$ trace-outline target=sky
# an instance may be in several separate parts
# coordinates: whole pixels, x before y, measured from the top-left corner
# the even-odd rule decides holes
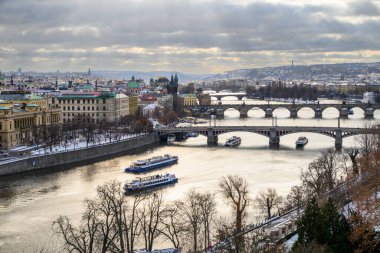
[[[93,70],[138,71],[177,71],[187,73],[219,73],[229,70],[271,66],[290,65],[293,59],[295,65],[350,62],[373,62],[380,61],[380,0],[204,0],[0,0],[0,71],[15,71],[20,67],[24,71],[87,71],[89,67]]]

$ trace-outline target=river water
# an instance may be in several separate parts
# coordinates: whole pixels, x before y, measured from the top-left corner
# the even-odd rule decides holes
[[[79,221],[83,208],[83,200],[87,198],[93,198],[97,186],[111,180],[118,180],[122,182],[133,178],[133,175],[125,174],[122,169],[135,160],[168,153],[178,155],[180,160],[176,165],[160,170],[160,172],[175,173],[180,181],[174,186],[163,189],[164,198],[169,201],[179,199],[189,190],[193,188],[199,191],[205,191],[216,192],[218,188],[218,181],[222,176],[231,175],[238,175],[243,177],[248,181],[250,194],[253,199],[259,191],[264,190],[269,187],[275,188],[284,197],[289,191],[291,186],[299,183],[299,177],[301,169],[306,167],[313,160],[317,158],[321,151],[334,147],[334,139],[323,135],[308,133],[302,134],[308,137],[309,143],[301,150],[295,150],[295,142],[300,134],[293,134],[281,137],[280,150],[269,150],[268,145],[268,138],[255,134],[242,132],[219,135],[219,145],[215,147],[207,147],[205,137],[190,138],[171,146],[164,146],[133,155],[127,155],[84,166],[79,166],[69,170],[56,170],[24,174],[0,179],[0,252],[36,252],[43,248],[51,252],[59,252],[61,243],[59,239],[51,230],[51,224],[60,215],[66,215],[75,221]],[[289,119],[289,112],[285,109],[278,109],[273,114],[278,117],[277,125],[298,126],[337,126],[338,111],[334,109],[328,109],[324,111],[322,119],[313,119],[313,112],[307,109],[300,110],[298,119]],[[262,118],[265,112],[252,109],[246,119],[240,119],[237,111],[232,109],[225,112],[225,119],[210,124],[223,125],[271,125],[273,120]],[[340,121],[341,127],[360,127],[370,124],[379,124],[380,118],[379,109],[375,113],[375,120],[364,120],[363,111],[358,108],[354,108],[354,115],[350,115],[349,119]],[[243,139],[240,147],[228,148],[223,146],[224,141],[233,135],[238,135]],[[231,210],[227,209],[218,195],[219,215],[229,216]],[[343,148],[355,146],[355,137],[348,137],[343,140]],[[251,222],[256,216],[256,212],[251,208],[250,218]],[[240,103],[237,101],[227,101],[223,103]],[[163,243],[157,248],[170,245]],[[247,99],[246,103],[254,102]],[[155,171],[146,175],[158,173]],[[333,103],[338,101],[328,101]]]

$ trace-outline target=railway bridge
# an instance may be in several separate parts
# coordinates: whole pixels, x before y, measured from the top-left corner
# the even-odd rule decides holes
[[[370,119],[374,119],[374,111],[380,108],[380,104],[331,104],[309,103],[297,104],[297,103],[259,104],[245,104],[244,102],[240,104],[224,104],[220,103],[216,105],[211,105],[205,106],[209,109],[213,109],[211,110],[216,114],[217,118],[223,118],[226,110],[230,109],[234,109],[239,111],[240,117],[244,118],[248,117],[248,113],[251,109],[258,108],[264,111],[266,118],[273,117],[273,113],[276,109],[281,108],[287,109],[290,113],[290,118],[297,118],[299,110],[305,108],[309,108],[313,110],[315,118],[322,118],[323,111],[329,108],[334,108],[338,110],[340,118],[348,118],[351,109],[356,108],[361,108],[364,112],[365,118]],[[188,106],[183,108],[193,112],[197,111],[200,107],[192,106]]]
[[[218,126],[210,127],[206,126],[198,127],[191,126],[187,127],[168,127],[157,129],[158,134],[164,139],[170,134],[174,134],[182,136],[189,132],[194,132],[207,137],[207,144],[211,146],[218,144],[218,135],[230,132],[250,132],[265,136],[269,138],[269,147],[273,149],[279,149],[280,137],[288,134],[309,132],[310,133],[316,133],[328,136],[335,139],[335,150],[341,150],[342,148],[343,138],[356,135],[365,134],[380,134],[380,130],[378,127],[368,128],[351,128],[331,127],[292,126]]]

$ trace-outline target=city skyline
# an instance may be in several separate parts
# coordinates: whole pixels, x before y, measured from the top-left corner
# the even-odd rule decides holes
[[[132,0],[123,1],[119,0],[73,1],[55,2],[40,0],[14,1],[4,0],[0,2],[0,71],[17,70],[18,66],[27,71],[82,71],[89,68],[96,70],[112,70],[158,71],[170,70],[188,73],[219,73],[227,70],[270,66],[291,65],[293,59],[296,65],[303,64],[357,62],[375,62],[380,60],[379,32],[380,22],[380,1],[354,1],[350,0],[334,1],[306,1],[220,0],[173,1],[167,0],[152,1]]]

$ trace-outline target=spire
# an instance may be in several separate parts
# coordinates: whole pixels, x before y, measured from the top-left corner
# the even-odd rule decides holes
[[[172,76],[171,74],[170,85],[173,85],[174,84],[173,75]]]
[[[177,71],[175,74],[174,80],[174,84],[177,86],[178,86],[178,82]]]
[[[95,80],[95,90],[97,93],[98,89],[98,80]]]
[[[59,89],[57,77],[56,76],[55,83],[55,90],[58,91]]]

